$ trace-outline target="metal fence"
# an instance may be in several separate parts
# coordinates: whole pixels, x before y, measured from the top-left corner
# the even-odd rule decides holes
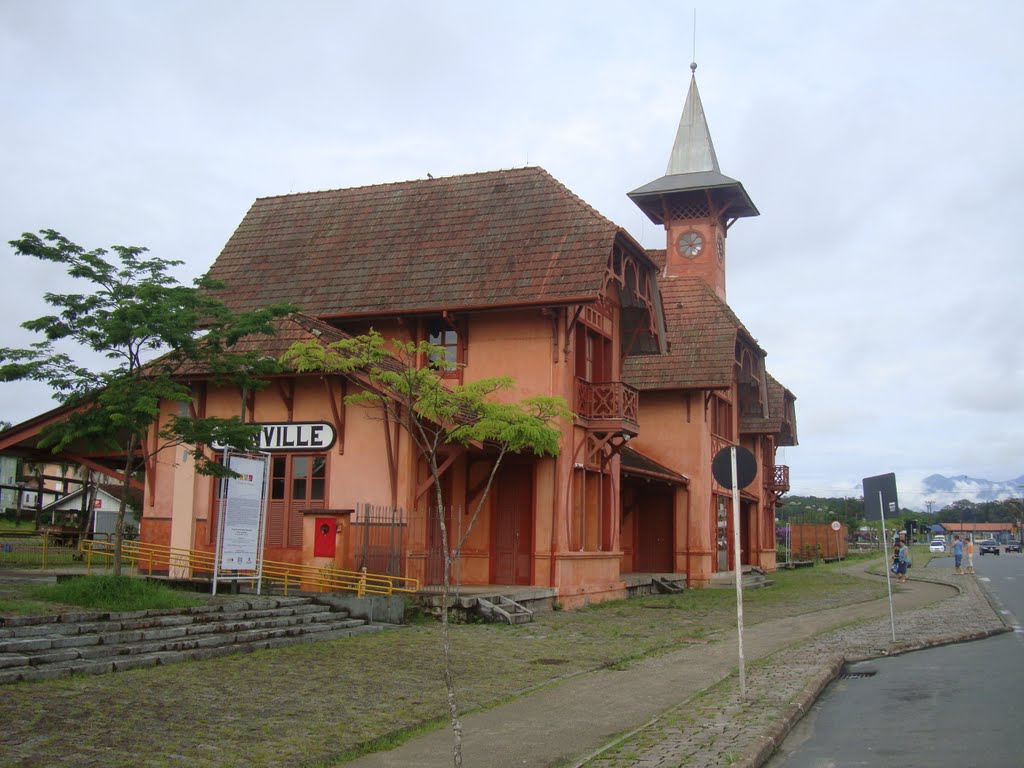
[[[409,555],[423,562],[423,586],[438,585],[443,581],[444,552],[441,542],[439,516],[436,509],[407,511],[397,508],[367,504],[362,506],[352,521],[353,565],[356,570],[365,567],[369,572],[406,577]],[[453,548],[462,538],[463,516],[460,509],[448,508],[447,512],[449,547]],[[452,566],[452,583],[457,583],[460,577],[460,564],[457,559]],[[416,549],[412,549],[414,541]]]
[[[356,571],[365,568],[368,572],[398,576],[405,576],[405,553],[408,542],[409,523],[407,517],[400,508],[377,506],[365,504],[359,515],[352,522],[353,559]]]
[[[63,534],[53,534],[44,532],[0,530],[0,568],[49,568],[82,564],[83,556],[79,549],[77,537]]]

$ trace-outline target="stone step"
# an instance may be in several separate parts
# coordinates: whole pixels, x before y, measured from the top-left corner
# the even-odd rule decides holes
[[[264,628],[308,624],[345,618],[348,614],[341,611],[332,611],[328,606],[311,605],[300,610],[293,606],[277,610],[223,614],[211,619],[212,614],[202,614],[189,621],[189,616],[176,616],[174,622],[153,622],[143,619],[107,622],[90,622],[79,624],[45,625],[16,629],[14,636],[0,640],[0,653],[22,653],[80,646],[137,643],[178,638],[194,634],[217,632],[230,632]],[[57,632],[41,633],[37,630],[47,627],[59,627]]]
[[[176,609],[136,612],[69,614],[50,616],[20,617],[0,617],[0,641],[7,639],[64,634],[86,634],[95,631],[137,630],[199,624],[213,622],[236,621],[276,616],[312,614],[327,611],[328,607],[306,601],[297,605],[292,597],[287,604],[275,605],[276,600],[267,605],[234,603],[211,607],[206,606],[193,609]]]
[[[66,614],[58,616],[0,618],[4,623],[0,637],[0,684],[24,681],[54,679],[73,674],[100,674],[289,645],[341,638],[382,628],[306,598],[262,598],[258,601],[239,601],[193,610]]]

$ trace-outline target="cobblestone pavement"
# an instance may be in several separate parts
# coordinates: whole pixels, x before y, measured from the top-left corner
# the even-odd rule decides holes
[[[574,765],[592,768],[709,768],[722,766],[761,767],[826,686],[839,674],[845,663],[986,637],[1009,629],[986,590],[973,576],[955,576],[948,569],[937,568],[914,574],[918,580],[949,584],[959,589],[961,594],[936,604],[896,615],[894,620],[872,620],[828,632],[746,666],[746,703],[741,699],[738,672]]]

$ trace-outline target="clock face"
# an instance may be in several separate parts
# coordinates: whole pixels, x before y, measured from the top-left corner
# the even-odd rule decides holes
[[[701,253],[704,247],[704,243],[703,239],[699,233],[692,231],[688,231],[680,235],[677,241],[677,249],[680,255],[690,258],[694,258]]]
[[[720,234],[717,238],[716,246],[717,248],[717,257],[720,264],[724,262],[725,252],[724,239]]]

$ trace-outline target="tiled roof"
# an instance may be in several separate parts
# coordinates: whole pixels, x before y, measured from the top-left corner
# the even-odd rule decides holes
[[[785,389],[775,378],[767,373],[768,405],[768,417],[740,413],[740,431],[744,433],[778,433],[781,429],[786,416],[785,405]]]
[[[296,342],[317,339],[326,344],[352,337],[349,334],[327,323],[295,311],[287,316],[274,321],[277,331],[275,335],[252,335],[242,338],[232,349],[237,352],[258,351],[278,359]]]
[[[327,317],[587,301],[598,297],[615,237],[630,239],[617,225],[605,218],[542,169],[526,168],[257,199],[210,270],[210,276],[228,283],[222,297],[234,311],[253,310],[273,302],[293,303],[309,316]]]
[[[348,334],[323,321],[295,312],[272,321],[276,331],[274,335],[260,334],[253,334],[243,337],[231,348],[232,352],[241,353],[256,352],[264,356],[278,359],[296,342],[317,339],[326,344],[345,338],[351,338]],[[204,376],[209,372],[198,363],[188,363],[175,369],[176,376]]]
[[[674,471],[645,456],[636,450],[628,447],[623,447],[620,452],[622,474],[658,478],[673,483],[686,485],[690,482],[685,476]]]
[[[756,343],[733,312],[702,279],[694,277],[660,277],[659,282],[666,321],[669,350],[666,355],[627,358],[624,363],[624,381],[642,391],[649,390],[688,388],[717,389],[730,387],[734,382],[737,334],[743,334],[756,348]],[[656,262],[660,252],[648,252]]]
[[[769,406],[773,415],[778,414],[780,421],[780,427],[776,434],[777,445],[784,446],[798,446],[795,407],[796,396],[786,387],[768,373],[769,397]]]

